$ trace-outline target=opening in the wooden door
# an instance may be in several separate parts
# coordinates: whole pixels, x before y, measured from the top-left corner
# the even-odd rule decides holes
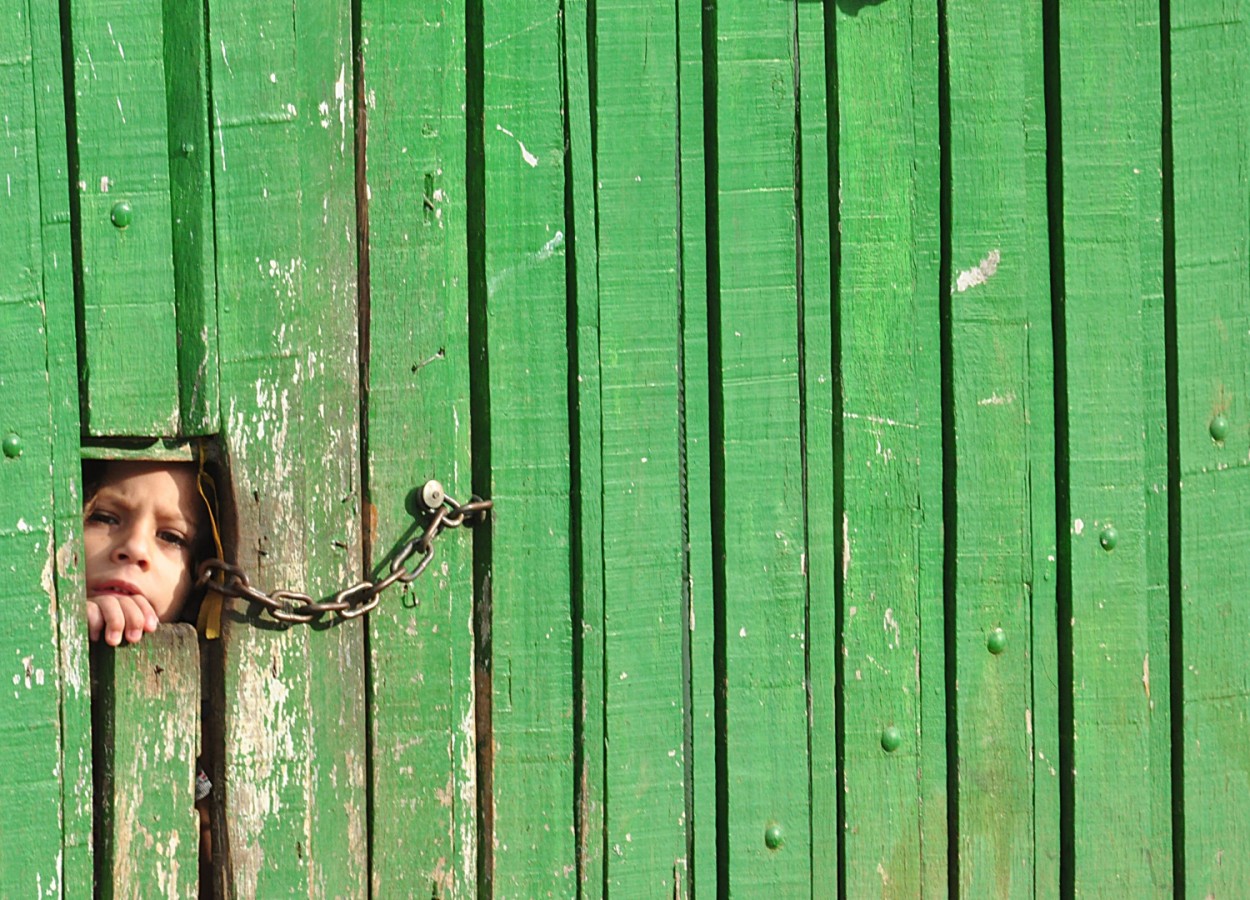
[[[83,447],[83,570],[85,574],[88,631],[91,642],[93,752],[96,814],[96,883],[114,886],[162,883],[169,897],[191,892],[198,882],[199,896],[212,896],[210,808],[217,804],[212,787],[216,742],[200,735],[218,733],[220,678],[213,677],[216,655],[202,639],[219,628],[220,601],[196,582],[200,562],[223,554],[222,513],[218,490],[224,470],[204,445],[146,441],[125,445]]]

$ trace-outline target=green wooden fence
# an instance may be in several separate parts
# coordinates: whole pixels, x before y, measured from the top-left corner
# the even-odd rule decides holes
[[[196,887],[189,758],[202,743],[214,787],[212,892],[222,896],[651,897],[1245,897],[1250,874],[1250,0],[1145,3],[975,0],[396,2],[392,0],[0,1],[0,441],[0,654],[12,674],[0,699],[0,896],[192,896]],[[185,634],[111,652],[87,646],[79,558],[82,456],[190,459],[201,436],[226,465],[230,552],[259,585],[325,596],[381,571],[423,524],[413,491],[430,478],[495,501],[490,527],[445,534],[427,573],[362,619],[278,628],[242,602],[228,607],[222,640],[201,642],[202,684]]]

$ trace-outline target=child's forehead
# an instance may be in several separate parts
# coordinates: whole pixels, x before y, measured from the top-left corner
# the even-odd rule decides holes
[[[150,499],[177,507],[194,516],[198,513],[199,501],[195,467],[191,464],[136,461],[110,461],[105,467],[98,484],[97,493],[107,490],[134,499]]]

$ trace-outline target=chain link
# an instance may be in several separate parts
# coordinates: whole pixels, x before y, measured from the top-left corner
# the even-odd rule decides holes
[[[278,590],[268,593],[253,586],[247,574],[241,567],[216,558],[207,559],[199,566],[196,587],[212,590],[224,596],[247,600],[259,606],[276,621],[288,624],[310,623],[326,613],[335,613],[347,620],[364,615],[379,604],[383,592],[397,582],[407,585],[415,580],[426,570],[433,558],[435,540],[443,531],[463,526],[471,527],[485,521],[493,505],[491,501],[474,496],[463,505],[443,494],[440,486],[438,494],[443,500],[432,512],[431,518],[422,533],[405,543],[391,561],[388,575],[376,582],[364,580],[339,591],[328,600],[316,601],[308,594],[290,590]],[[408,562],[415,557],[415,562],[409,569]]]

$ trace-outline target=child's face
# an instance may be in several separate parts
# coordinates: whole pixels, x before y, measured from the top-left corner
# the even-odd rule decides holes
[[[202,502],[197,492],[195,471],[190,465],[134,462],[110,462],[94,497],[88,503],[85,511],[84,536],[88,600],[103,604],[111,598],[126,605],[137,595],[146,599],[162,623],[176,619],[192,587],[192,555]]]

